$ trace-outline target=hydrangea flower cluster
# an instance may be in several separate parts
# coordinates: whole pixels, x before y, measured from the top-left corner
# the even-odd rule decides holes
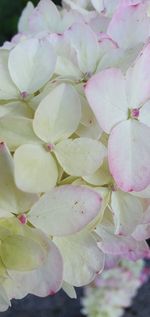
[[[149,248],[145,240],[150,237],[150,113],[150,45],[149,41],[150,31],[150,5],[148,0],[110,0],[104,1],[64,0],[61,8],[57,8],[51,0],[41,0],[35,9],[31,2],[28,3],[19,20],[18,33],[0,48],[0,232],[1,238],[0,261],[0,311],[7,309],[12,298],[21,298],[30,293],[40,296],[55,294],[61,287],[72,297],[76,297],[73,286],[82,286],[91,282],[104,267],[105,257],[112,256],[134,260],[148,256]]]
[[[93,283],[85,288],[84,296],[82,300],[82,313],[89,317],[119,317],[123,316],[124,309],[128,307],[132,304],[132,298],[136,295],[138,288],[144,284],[147,281],[150,274],[150,270],[145,268],[144,267],[144,261],[140,260],[135,263],[129,261],[123,260],[117,266],[107,270],[103,272],[101,276],[97,277]],[[120,284],[120,276],[122,281]]]

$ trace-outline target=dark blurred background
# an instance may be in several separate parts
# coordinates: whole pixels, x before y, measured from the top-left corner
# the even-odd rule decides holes
[[[26,5],[28,1],[29,0],[0,0],[0,45],[2,45],[4,41],[9,40],[10,40],[12,36],[16,33],[17,33],[17,27],[18,19],[23,9]],[[40,1],[38,0],[33,0],[31,1],[35,6]],[[53,0],[54,3],[60,5],[61,1],[62,0]]]

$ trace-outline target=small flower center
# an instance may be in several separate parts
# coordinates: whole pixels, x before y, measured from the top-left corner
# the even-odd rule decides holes
[[[17,216],[17,217],[21,224],[26,224],[27,222],[27,218],[25,214],[21,214]]]
[[[54,144],[49,143],[45,145],[45,149],[49,152],[53,151],[54,149]]]
[[[28,97],[28,93],[25,91],[24,91],[20,93],[22,99],[26,99]]]
[[[116,183],[115,185],[115,181],[114,183],[110,183],[108,186],[108,189],[112,191],[113,192],[117,191],[118,189]]]
[[[0,150],[3,150],[4,148],[4,142],[2,140],[0,143]]]
[[[137,119],[139,116],[139,109],[137,108],[132,109],[130,110],[130,114],[131,118],[133,118]]]

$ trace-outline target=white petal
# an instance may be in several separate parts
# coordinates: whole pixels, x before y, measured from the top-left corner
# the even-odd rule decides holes
[[[91,0],[92,3],[95,9],[100,13],[105,9],[104,2],[105,1],[99,0]]]
[[[81,117],[81,110],[80,99],[77,93],[71,85],[65,84],[61,84],[52,90],[42,101],[37,109],[35,113],[35,117],[33,121],[33,127],[35,132],[40,138],[46,142],[50,142],[52,143],[60,141],[61,139],[69,137],[77,128]]]
[[[2,312],[6,311],[9,307],[10,306],[11,306],[10,298],[8,297],[6,292],[3,286],[4,285],[0,285],[0,311]]]
[[[83,75],[79,69],[76,64],[75,64],[66,57],[64,56],[58,56],[57,58],[57,62],[55,72],[56,74],[68,79],[69,78],[76,80],[77,80],[81,79]]]
[[[37,196],[21,192],[15,185],[14,180],[14,171],[13,160],[6,146],[2,143],[0,145],[0,199],[0,208],[3,212],[3,215],[0,211],[0,216],[5,217],[8,215],[4,213],[6,212],[17,213],[22,213],[28,210],[33,204],[37,199]]]
[[[146,224],[144,224],[138,225],[132,235],[134,239],[136,239],[138,241],[148,240],[150,237],[150,223]]]
[[[6,115],[12,114],[11,115],[21,116],[29,118],[32,118],[33,116],[33,112],[31,108],[25,103],[21,101],[16,101],[12,102],[9,102],[9,103],[2,106],[0,106],[0,118]]]
[[[41,89],[40,93],[37,95],[31,96],[33,97],[28,100],[29,107],[31,107],[31,108],[34,112],[35,114],[36,109],[37,109],[40,103],[49,93],[53,88],[54,90],[55,85],[56,87],[58,83],[56,82],[50,81],[42,88],[44,89]]]
[[[74,24],[67,30],[66,35],[69,38],[71,45],[74,49],[76,53],[78,62],[79,69],[85,74],[89,74],[93,73],[96,69],[97,64],[99,56],[99,48],[98,41],[96,35],[88,25],[80,23],[76,24]]]
[[[54,71],[56,60],[55,53],[54,55],[53,49],[49,43],[46,40],[31,39],[20,42],[10,53],[8,64],[10,74],[12,79],[21,92],[32,93],[36,92],[39,89],[50,79]]]
[[[21,16],[19,20],[18,26],[18,30],[20,33],[24,33],[29,31],[29,19],[34,10],[34,6],[33,6],[32,2],[28,1],[26,6],[23,10]]]
[[[134,47],[141,43],[145,42],[149,35],[150,23],[147,15],[146,8],[146,4],[140,3],[142,4],[132,5],[120,5],[118,9],[116,10],[110,23],[108,27],[108,31],[107,31],[109,36],[118,43],[119,47],[126,49]]]
[[[90,0],[80,0],[82,1],[78,0],[63,0],[63,7],[65,4],[65,8],[67,5],[67,9],[69,6],[69,9],[71,9],[75,11],[75,10],[83,14],[83,15],[88,13],[89,12],[85,9],[89,6]]]
[[[139,199],[130,195],[131,194],[124,193],[120,191],[114,191],[116,192],[112,192],[111,199],[111,204],[112,210],[114,214],[115,230],[115,234],[122,235],[127,235],[132,234],[138,224],[140,224],[143,216],[143,208],[141,203]]]
[[[17,88],[14,84],[10,76],[8,68],[8,56],[9,56],[7,51],[5,50],[1,50],[0,53],[0,99],[10,99],[17,98],[19,94],[19,92]]]
[[[72,9],[74,10],[64,10],[62,18],[61,26],[61,30],[63,31],[68,29],[70,27],[75,23],[83,23],[85,22],[84,17],[82,14],[82,12],[79,12],[79,11],[75,9],[76,10]]]
[[[138,197],[143,198],[148,198],[149,200],[150,196],[150,186],[146,187],[144,190],[137,192],[132,192],[131,194]]]
[[[75,87],[77,88],[79,95],[80,93],[81,106],[81,110],[82,114],[81,118],[80,123],[77,130],[76,129],[76,134],[80,136],[81,137],[86,137],[98,140],[100,137],[102,133],[102,129],[100,128],[99,124],[96,119],[88,103],[83,90],[83,84],[82,87],[79,83],[79,85]]]
[[[12,234],[14,235],[9,235],[1,241],[1,255],[2,261],[7,269],[10,269],[22,271],[31,270],[41,266],[44,263],[45,259],[45,254],[44,250],[40,245],[40,244],[31,239],[26,236],[26,237],[16,234],[17,235]]]
[[[126,77],[127,79],[126,89],[127,93],[129,108],[139,108],[140,105],[145,103],[150,97],[150,87],[149,83],[150,79],[150,67],[149,69],[150,61],[150,44],[148,44],[142,51],[138,58],[136,60],[134,65],[128,69]]]
[[[86,176],[83,177],[84,180],[90,184],[97,186],[100,186],[108,184],[112,182],[112,177],[109,171],[108,163],[105,159],[102,165],[94,174]]]
[[[95,240],[90,233],[85,231],[81,231],[83,232],[64,238],[55,238],[54,241],[58,247],[63,258],[64,266],[64,280],[69,283],[75,286],[82,286],[88,284],[95,278],[96,274],[102,271],[104,267],[104,255],[98,248]]]
[[[138,47],[126,50],[119,48],[118,47],[107,50],[107,51],[101,59],[97,69],[97,72],[102,70],[108,68],[114,67],[119,68],[124,72],[126,72],[130,66],[134,63],[138,55],[141,50],[141,46],[139,47],[138,45]]]
[[[53,236],[59,235],[58,236],[71,234],[81,230],[85,226],[93,220],[96,216],[100,210],[101,206],[101,196],[92,190],[81,186],[67,185],[55,188],[40,198],[37,204],[33,206],[28,216],[29,221],[36,227],[41,229],[48,234],[55,235]]]
[[[77,130],[76,129],[76,134],[81,137],[85,137],[94,139],[98,140],[103,132],[98,123],[85,97],[85,95],[83,95],[83,91],[81,90],[80,92],[80,87],[78,87],[79,89],[80,98],[82,107],[81,106],[82,114],[81,118],[80,123]]]
[[[8,297],[8,298],[13,299],[11,298],[16,299],[21,299],[28,295],[28,294],[24,287],[23,288],[23,284],[21,285],[16,281],[18,280],[12,279],[9,275],[3,282],[3,286]]]
[[[34,270],[27,272],[23,272],[9,271],[9,275],[20,285],[20,288],[26,289],[26,293],[30,293],[35,295],[37,296],[44,297],[49,295],[53,295],[60,289],[62,282],[63,265],[61,256],[59,251],[53,242],[50,241],[47,243],[47,241],[44,243],[49,244],[48,245],[47,250],[48,253],[45,261],[43,265],[40,267]]]
[[[75,51],[71,45],[65,33],[60,35],[55,33],[54,34],[50,34],[48,38],[49,41],[53,47],[56,53],[57,57],[57,61],[56,66],[55,73],[64,77],[68,79],[69,78],[77,79],[77,80],[82,78],[84,76],[83,75],[78,66]]]
[[[103,3],[103,8],[104,12],[101,12],[106,14],[104,15],[111,17],[114,13],[117,8],[118,4],[119,6],[120,0],[108,0],[110,1],[105,0],[100,0],[100,2],[102,1]],[[99,0],[90,0],[94,2],[93,3]]]
[[[150,127],[150,101],[147,101],[142,107],[139,112],[139,118],[138,116],[139,121],[143,123],[149,127]]]
[[[63,280],[62,288],[67,295],[72,299],[77,299],[77,295],[74,287],[68,283],[64,281]]]
[[[123,75],[119,69],[112,68],[112,69],[105,70],[95,75],[88,81],[85,89],[85,93],[88,100],[90,106],[94,113],[96,118],[103,130],[107,133],[109,133],[113,126],[123,120],[127,119],[128,115],[128,106],[126,97],[125,86],[125,80]]]
[[[37,144],[42,142],[34,133],[32,126],[32,120],[21,116],[17,116],[13,115],[10,114],[0,118],[0,139],[7,143],[7,144],[12,152],[13,151],[21,145],[27,143]]]
[[[127,259],[132,260],[134,261],[142,258],[145,257],[148,252],[149,248],[145,241],[137,241],[130,236],[123,237],[119,236],[113,234],[108,231],[102,229],[102,228],[99,230],[99,234],[102,239],[102,241],[98,243],[100,247],[103,252],[107,254],[116,255],[120,255]]]
[[[96,120],[94,120],[91,124],[91,126],[89,127],[87,127],[81,124],[79,124],[77,131],[76,129],[76,134],[80,137],[86,138],[90,138],[95,140],[99,140],[100,136],[101,138],[102,130]]]
[[[109,139],[108,148],[108,157],[110,170],[119,188],[127,192],[137,191],[141,191],[145,188],[150,184],[150,166],[149,162],[150,154],[150,145],[149,141],[150,137],[150,129],[145,125],[135,120],[130,119],[119,124],[113,129]]]
[[[47,0],[41,0],[33,12],[33,13],[30,18],[30,31],[32,32],[39,33],[37,32],[48,31],[55,32],[59,31],[60,27],[60,15],[55,4],[51,1]]]
[[[15,180],[18,187],[19,188],[24,191],[33,193],[44,192],[49,190],[54,187],[57,181],[58,173],[57,166],[54,159],[50,153],[41,145],[26,144],[19,147],[16,151],[14,155],[15,171]]]
[[[76,129],[76,134],[80,137],[86,138],[90,138],[95,140],[99,140],[101,136],[103,131],[102,130],[96,120],[93,121],[95,122],[92,122],[90,127],[87,127],[81,124],[79,124],[77,131]]]
[[[95,187],[94,189],[100,196],[101,198],[102,196],[102,205],[100,210],[96,218],[88,225],[88,229],[91,231],[94,231],[98,224],[102,222],[104,218],[105,213],[110,201],[111,193],[111,192],[108,188],[102,187]]]
[[[107,153],[106,149],[103,144],[95,140],[86,138],[78,138],[73,140],[69,139],[61,142],[56,145],[54,151],[59,162],[61,166],[62,166],[66,173],[72,176],[84,176],[89,174],[93,174],[101,165],[105,156],[107,155]]]

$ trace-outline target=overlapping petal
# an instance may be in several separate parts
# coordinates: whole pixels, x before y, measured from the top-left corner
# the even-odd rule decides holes
[[[121,236],[122,235],[128,235],[132,234],[136,227],[141,223],[143,216],[143,207],[141,202],[139,198],[134,197],[127,193],[124,193],[120,191],[115,191],[117,192],[112,192],[111,199],[111,204],[112,210],[114,214],[115,232],[117,234]],[[132,216],[132,220],[131,222],[131,218]]]
[[[69,139],[62,141],[55,146],[54,152],[60,164],[63,168],[67,174],[74,176],[84,176],[90,174],[92,174],[102,165],[104,157],[108,154],[107,153],[105,146],[101,143],[96,140],[91,139],[87,138],[78,138],[73,140]]]
[[[23,101],[19,101],[15,100],[17,101],[10,102],[0,106],[0,118],[5,116],[6,115],[11,115],[16,116],[14,115],[21,117],[19,116],[23,117],[32,118],[33,116],[33,112],[31,108],[24,102]]]
[[[67,235],[72,234],[81,230],[86,225],[96,217],[100,210],[101,206],[101,198],[99,194],[92,190],[81,186],[67,185],[55,188],[41,197],[39,201],[32,207],[30,212],[28,216],[29,221],[35,226],[50,235],[59,236]]]
[[[139,106],[143,105],[150,97],[150,88],[149,84],[150,78],[149,66],[150,62],[150,44],[148,44],[141,52],[139,56],[136,60],[133,66],[128,69],[126,76],[126,81],[127,79],[126,86],[127,96],[128,100],[129,108],[139,108]]]
[[[60,15],[58,10],[54,3],[50,0],[41,0],[36,8],[35,8],[30,16],[29,27],[30,25],[30,31],[35,33],[38,32],[47,31],[56,32],[60,30]]]
[[[19,190],[16,186],[14,180],[14,168],[13,159],[8,149],[4,143],[1,143],[0,146],[0,199],[0,211],[1,209],[0,216],[2,217],[6,216],[5,217],[9,216],[9,213],[17,213],[15,214],[26,212],[32,205],[37,199],[37,196],[28,193],[24,193]]]
[[[21,32],[24,33],[29,31],[29,19],[34,10],[34,4],[33,6],[32,2],[29,1],[24,9],[25,10],[23,10],[18,23],[18,30],[21,34]]]
[[[94,113],[97,120],[102,128],[106,133],[110,133],[112,127],[121,121],[126,120],[128,115],[128,105],[126,96],[125,85],[125,81],[124,77],[122,73],[119,69],[109,69],[101,72],[93,76],[88,82],[85,89],[85,93],[88,100],[90,106]]]
[[[95,71],[99,56],[99,48],[98,41],[96,35],[87,24],[73,24],[66,33],[66,35],[69,39],[71,43],[71,45],[74,49],[76,53],[79,68],[83,73],[84,74],[91,74]]]
[[[21,270],[21,271],[34,269],[41,265],[44,261],[45,257],[45,254],[42,248],[33,240],[27,237],[24,237],[20,235],[10,235],[1,241],[1,254],[2,260],[5,265],[8,269]]]
[[[150,20],[147,15],[147,5],[143,3],[139,3],[135,4],[121,4],[115,12],[109,25],[107,30],[108,34],[112,39],[118,43],[119,47],[123,48],[124,49],[129,49],[134,47],[140,44],[141,43],[145,43],[149,36],[150,28]]]
[[[45,192],[49,190],[55,186],[57,181],[58,176],[58,172],[57,165],[52,155],[45,149],[43,145],[30,144],[26,144],[19,147],[16,151],[14,155],[15,171],[15,180],[18,187],[22,190],[26,192],[33,193]]]
[[[75,89],[71,85],[65,84],[61,84],[55,88],[44,98],[35,112],[35,116],[33,122],[33,127],[35,132],[43,141],[48,142],[52,144],[68,137],[76,130],[79,124],[81,116],[81,108],[80,99]]]
[[[112,182],[112,177],[109,171],[108,163],[106,159],[104,159],[104,161],[100,168],[93,174],[88,175],[83,177],[85,181],[86,181],[90,184],[97,186],[103,186],[101,185],[111,184]]]
[[[69,283],[75,286],[79,286],[89,284],[93,280],[97,273],[101,272],[104,267],[104,255],[97,246],[96,241],[88,231],[84,231],[68,237],[58,238],[54,238],[54,241],[58,247],[62,255],[64,263],[64,280]]]
[[[62,275],[63,271],[62,267],[63,263],[62,262],[62,258],[59,251],[53,242],[45,239],[45,243],[47,244],[47,250],[48,254],[46,259],[44,263],[38,268],[31,271],[20,272],[12,271],[14,270],[9,270],[9,276],[14,280],[16,280],[19,285],[20,289],[22,289],[27,292],[26,293],[26,294],[31,293],[37,296],[44,297],[46,296],[55,294],[60,288],[62,284]]]
[[[139,121],[143,123],[149,127],[150,127],[150,101],[147,101],[142,107],[139,112]]]
[[[150,129],[145,125],[135,120],[130,119],[119,124],[113,129],[109,139],[108,148],[108,157],[110,170],[119,188],[126,192],[141,191],[145,188],[150,184],[150,164],[149,166],[150,148],[149,142],[150,134]]]
[[[1,50],[0,53],[0,99],[6,99],[4,100],[11,99],[15,99],[18,97],[19,93],[19,91],[13,82],[10,76],[8,68],[8,62],[9,54],[7,50]]]
[[[7,144],[12,152],[13,151],[17,149],[20,145],[28,143],[35,144],[39,144],[43,142],[35,135],[35,134],[33,130],[32,123],[32,119],[20,116],[17,115],[9,114],[0,118],[0,140],[2,140],[7,143]]]
[[[35,92],[43,86],[51,77],[53,73],[55,68],[56,58],[53,49],[49,43],[45,39],[41,40],[34,38],[23,41],[16,45],[14,49],[10,53],[8,62],[8,66],[11,78],[16,85],[19,89],[21,93],[31,94]]]
[[[102,240],[103,241],[99,242],[99,246],[104,253],[114,255],[120,255],[124,258],[126,258],[134,261],[147,256],[148,251],[149,253],[149,248],[146,242],[144,241],[138,241],[134,239],[134,238],[130,236],[122,237],[115,235],[106,230],[102,229],[99,232],[100,236]]]

